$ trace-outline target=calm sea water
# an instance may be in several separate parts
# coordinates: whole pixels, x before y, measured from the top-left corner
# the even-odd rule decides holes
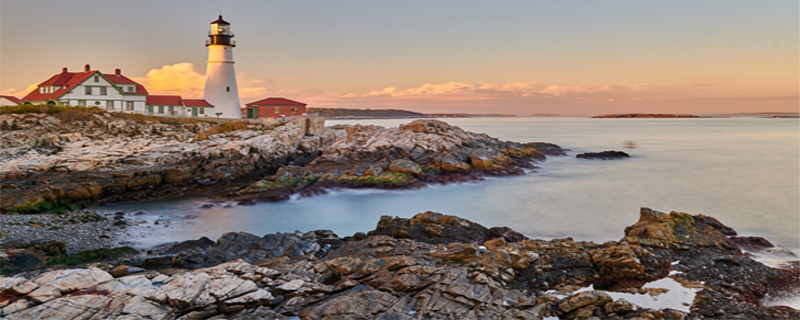
[[[135,217],[148,223],[130,230],[130,240],[142,246],[209,236],[212,240],[229,231],[245,231],[260,235],[268,233],[330,229],[342,236],[373,229],[382,215],[410,217],[419,212],[433,211],[460,216],[487,226],[508,226],[532,238],[546,239],[567,237],[598,242],[621,239],[625,227],[637,222],[640,207],[713,216],[742,234],[762,236],[797,253],[800,242],[800,123],[797,119],[778,119],[749,117],[686,119],[594,119],[582,117],[510,117],[506,118],[453,118],[444,120],[470,131],[483,132],[497,138],[522,142],[551,142],[570,149],[569,156],[549,157],[534,173],[515,177],[493,178],[483,182],[431,187],[411,191],[343,190],[309,198],[295,198],[286,202],[241,206],[200,208],[206,199],[185,199],[104,206],[101,210],[146,213]],[[574,157],[578,152],[621,150],[631,153],[631,158],[617,161],[580,160]],[[336,120],[327,124],[354,123],[395,126],[412,120]],[[638,148],[622,149],[625,141],[636,141]]]

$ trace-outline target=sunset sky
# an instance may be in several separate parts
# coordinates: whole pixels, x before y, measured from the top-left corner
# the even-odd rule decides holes
[[[336,1],[105,1],[95,0],[39,1],[5,0],[0,3],[0,92],[20,97],[64,67],[79,72],[85,63],[108,74],[121,67],[123,73],[145,85],[151,94],[180,94],[187,98],[202,97],[207,50],[204,44],[210,24],[221,11],[233,30],[237,44],[234,54],[242,104],[272,96],[302,101],[315,107],[397,108],[430,113],[578,114],[586,115],[637,112],[685,113],[798,112],[800,89],[800,29],[798,1],[448,1]]]

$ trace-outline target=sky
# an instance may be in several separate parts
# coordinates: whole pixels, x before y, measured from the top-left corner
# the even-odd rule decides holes
[[[534,114],[589,115],[615,113],[682,113],[699,114],[800,111],[800,4],[796,1],[682,1],[493,1],[459,0],[418,1],[332,0],[215,1],[1,0],[0,5],[0,92],[21,97],[64,67],[80,72],[86,63],[107,74],[117,68],[146,87],[151,94],[179,94],[186,98],[202,98],[207,50],[204,44],[211,23],[221,11],[235,35],[234,55],[241,103],[246,103],[268,97],[283,97],[307,103],[310,107],[397,108],[429,113]]]

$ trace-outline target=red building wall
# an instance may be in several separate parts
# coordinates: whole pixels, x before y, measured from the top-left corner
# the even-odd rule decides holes
[[[306,105],[260,105],[256,107],[258,110],[258,118],[270,118],[276,116],[274,115],[280,116],[282,115],[287,117],[295,115],[301,115],[306,113]],[[276,107],[278,112],[276,114]],[[248,107],[249,109],[254,107]],[[246,116],[246,114],[243,115]]]

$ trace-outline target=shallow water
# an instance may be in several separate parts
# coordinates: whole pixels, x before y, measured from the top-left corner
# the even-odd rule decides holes
[[[570,149],[569,156],[548,158],[535,173],[514,177],[492,178],[482,182],[430,187],[418,190],[396,191],[370,190],[343,190],[309,198],[294,198],[287,202],[201,209],[204,199],[182,199],[144,203],[109,205],[99,209],[111,211],[146,212],[136,218],[148,222],[147,227],[130,228],[132,241],[141,246],[208,236],[212,240],[229,231],[245,231],[260,235],[267,233],[331,229],[341,236],[373,229],[381,215],[410,217],[419,212],[434,211],[461,216],[487,226],[508,226],[532,238],[546,239],[567,237],[600,242],[621,239],[625,227],[637,222],[640,207],[713,216],[742,234],[762,236],[797,253],[800,242],[800,123],[797,119],[778,119],[749,117],[688,119],[594,119],[582,117],[520,117],[516,118],[451,118],[444,120],[470,131],[483,132],[497,138],[522,142],[551,142]],[[575,159],[577,153],[620,149],[631,154],[629,159],[610,161]],[[356,123],[394,126],[412,120],[335,120],[326,124]],[[625,141],[635,141],[639,148],[623,149]]]

